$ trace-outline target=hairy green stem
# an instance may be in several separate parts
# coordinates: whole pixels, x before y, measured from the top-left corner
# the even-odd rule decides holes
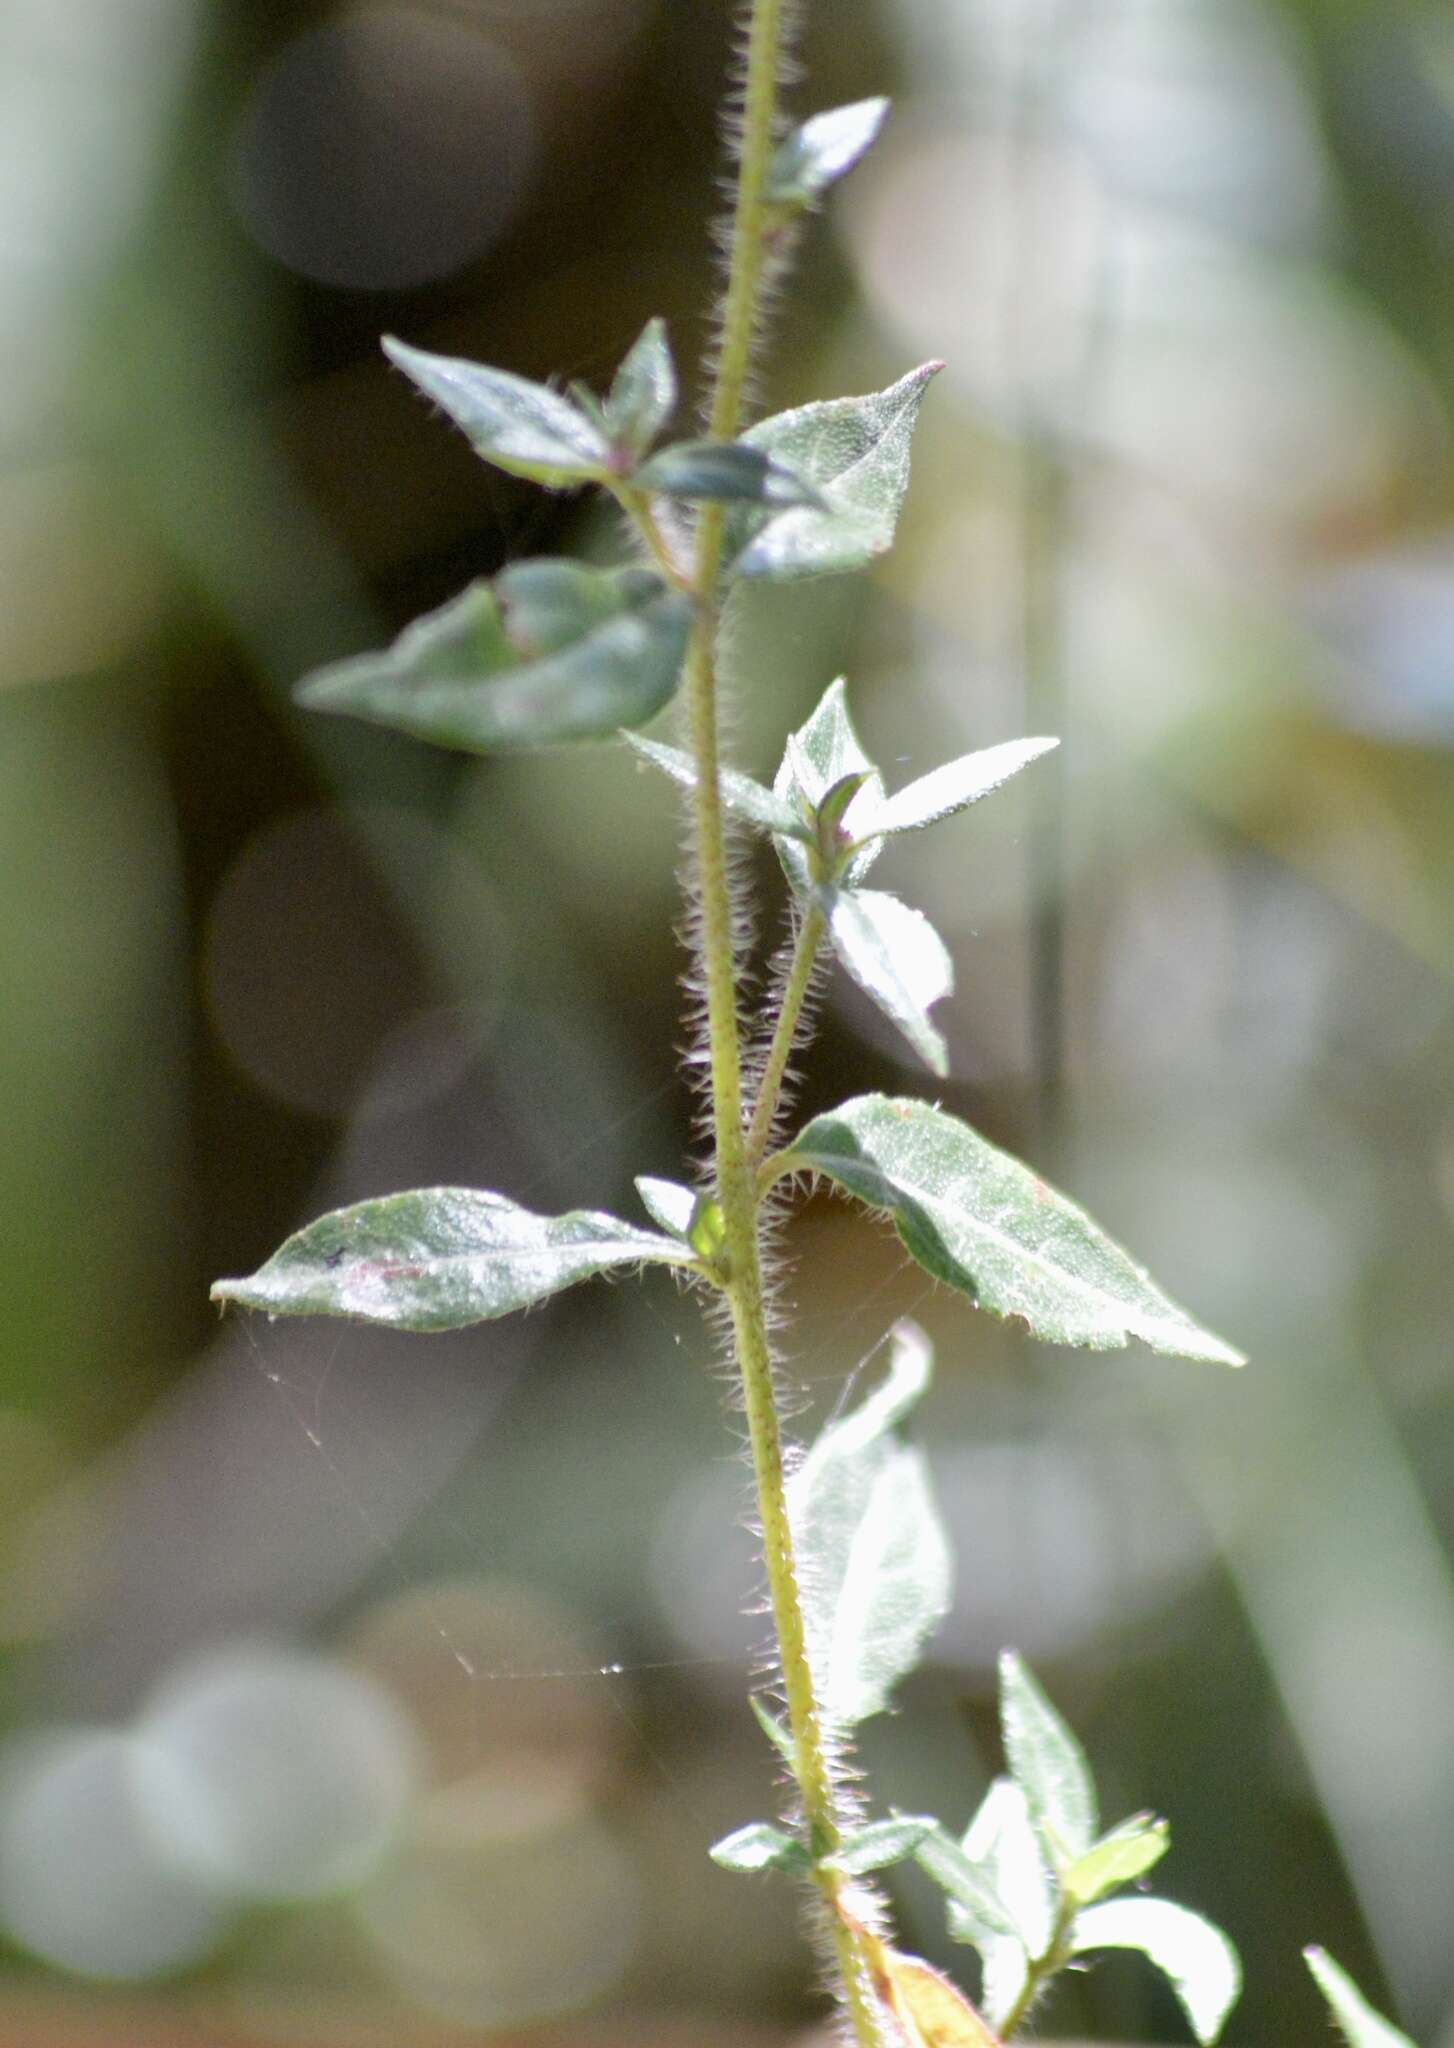
[[[748,1159],[755,1168],[763,1158],[777,1109],[787,1065],[792,1053],[821,942],[826,929],[826,919],[816,905],[808,910],[798,929],[791,964],[784,986],[781,1006],[760,1083],[747,1138]]]
[[[827,1753],[806,1652],[803,1613],[788,1512],[782,1446],[764,1304],[757,1176],[745,1129],[730,878],[720,789],[716,654],[721,608],[723,508],[712,502],[702,508],[696,535],[695,616],[685,667],[692,754],[695,762],[694,837],[700,914],[699,947],[706,996],[717,1193],[723,1216],[725,1286],[748,1426],[768,1584],[804,1820],[815,1860],[830,1857],[841,1841]],[[775,140],[778,81],[783,55],[785,0],[752,0],[728,279],[709,418],[711,436],[730,441],[739,431],[762,304],[766,184]],[[831,1867],[820,1867],[816,1878],[830,1911],[837,1964],[859,2048],[882,2048],[876,2003],[865,1961],[836,1906],[843,1880]]]

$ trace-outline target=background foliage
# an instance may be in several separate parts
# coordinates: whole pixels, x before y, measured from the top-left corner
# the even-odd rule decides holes
[[[726,8],[615,0],[483,0],[338,8],[168,0],[18,0],[0,20],[0,702],[4,1312],[0,1325],[0,1710],[13,1737],[0,1808],[4,1989],[17,2039],[111,2024],[119,1994],[49,1970],[33,1953],[141,1979],[115,2020],[122,2039],[167,2041],[199,2005],[255,2038],[425,2038],[428,2014],[482,2028],[556,2019],[722,2040],[815,2012],[779,1894],[714,1872],[701,1846],[762,1803],[764,1749],[740,1702],[758,1627],[711,1383],[671,1290],[593,1292],[455,1339],[214,1321],[205,1292],[328,1204],[437,1180],[505,1187],[540,1210],[629,1204],[632,1172],[678,1173],[689,1109],[674,1074],[673,813],[663,780],[628,756],[467,763],[288,706],[298,673],[381,641],[468,578],[551,547],[612,559],[610,516],[487,472],[383,361],[376,335],[601,384],[654,310],[689,363],[701,336]],[[884,857],[960,960],[943,1100],[1075,1193],[1255,1363],[1235,1381],[1139,1356],[1059,1360],[932,1293],[860,1214],[825,1199],[799,1226],[803,1404],[822,1415],[897,1313],[914,1312],[940,1354],[920,1430],[957,1539],[959,1592],[905,1717],[867,1731],[876,1786],[909,1812],[961,1782],[966,1819],[995,1771],[994,1665],[1007,1641],[1031,1658],[1093,1757],[1109,1809],[1171,1812],[1175,1894],[1225,1923],[1248,1968],[1232,2039],[1283,2043],[1326,2024],[1296,1948],[1318,1938],[1424,2043],[1453,2037],[1454,1411],[1449,1370],[1454,592],[1450,452],[1454,38],[1436,7],[1214,0],[840,0],[809,15],[807,104],[892,93],[893,123],[810,240],[770,384],[773,405],[882,385],[938,354],[899,544],[871,579],[761,593],[740,617],[738,759],[761,777],[836,672],[895,786],[942,757],[1038,730],[1065,744],[997,803]],[[175,1728],[237,1760],[238,1798],[220,1817],[175,1804],[177,1841],[133,1840],[125,1789]],[[889,1027],[840,980],[806,1109],[905,1080]],[[1049,2020],[1108,2038],[1180,2038],[1149,1977],[1112,1962],[1068,1990]],[[300,1863],[285,1821],[324,1758],[338,1765],[331,1858]],[[909,1945],[942,1954],[933,1894],[895,1875]]]

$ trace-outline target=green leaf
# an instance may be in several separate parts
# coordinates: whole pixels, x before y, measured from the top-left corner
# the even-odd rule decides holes
[[[833,1865],[850,1875],[858,1876],[889,1867],[911,1855],[937,1825],[931,1818],[918,1816],[895,1816],[872,1824],[845,1837],[831,1858]]]
[[[749,776],[740,774],[735,768],[721,768],[716,772],[723,802],[732,814],[762,832],[790,834],[795,838],[812,841],[813,830],[792,807]],[[644,761],[650,761],[684,789],[697,788],[697,765],[690,754],[684,754],[679,747],[668,747],[659,740],[647,740],[630,731],[625,736]]]
[[[688,1238],[700,1198],[693,1190],[675,1182],[648,1176],[638,1176],[635,1181],[637,1192],[647,1212],[662,1230],[683,1241]]]
[[[766,196],[769,205],[797,211],[812,204],[867,151],[877,137],[889,108],[888,99],[874,98],[827,111],[809,119],[789,135],[776,152],[769,171]]]
[[[937,1824],[923,1836],[914,1849],[915,1860],[945,1893],[949,1902],[949,1924],[954,1940],[975,1944],[1016,1933],[1016,1923],[1010,1909],[998,1894],[991,1874]]]
[[[960,1120],[918,1101],[865,1095],[808,1124],[791,1147],[792,1162],[826,1175],[858,1199],[890,1214],[908,1251],[928,1272],[995,1314],[1022,1317],[1032,1334],[1046,1341],[1100,1349],[1120,1347],[1134,1336],[1163,1352],[1236,1365],[1242,1356],[1197,1324],[1155,1287],[1145,1272],[1077,1208],[1015,1159],[993,1147]]]
[[[1128,1819],[1106,1835],[1064,1872],[1062,1883],[1064,1893],[1079,1905],[1088,1905],[1119,1886],[1145,1875],[1170,1848],[1170,1824],[1147,1813]]]
[[[517,564],[490,583],[476,582],[449,603],[409,625],[387,650],[340,661],[306,679],[295,694],[310,709],[351,714],[439,745],[480,753],[526,750],[605,737],[650,718],[668,702],[677,687],[691,619],[690,601],[644,570],[597,571],[568,561],[540,560]]]
[[[841,678],[831,684],[807,721],[790,739],[774,783],[773,795],[796,827],[790,834],[785,827],[772,827],[781,834],[777,849],[790,882],[800,894],[810,894],[815,884],[808,858],[794,840],[816,840],[816,829],[803,825],[804,813],[815,819],[820,806],[849,778],[860,775],[864,780],[836,820],[838,830],[853,838],[861,836],[864,822],[876,814],[884,790],[876,765],[869,759],[853,726],[846,707],[844,682]],[[843,880],[851,885],[861,880],[878,855],[877,842],[865,846],[846,867]]]
[[[796,1768],[796,1756],[791,1733],[784,1723],[772,1714],[756,1695],[751,1695],[749,1701],[753,1714],[763,1732],[790,1768]]]
[[[713,1861],[733,1872],[753,1873],[772,1868],[798,1873],[811,1870],[811,1858],[803,1844],[778,1827],[765,1823],[753,1823],[741,1828],[712,1846],[709,1853]]]
[[[1415,2048],[1410,2038],[1381,2015],[1369,2004],[1355,1983],[1327,1952],[1319,1946],[1308,1946],[1303,1952],[1307,1965],[1329,2005],[1338,2026],[1351,2048]]]
[[[956,759],[923,776],[884,800],[868,828],[874,835],[892,835],[927,827],[973,804],[994,791],[1035,760],[1060,745],[1052,738],[1032,738],[1005,743]]]
[[[1072,1951],[1077,1954],[1107,1948],[1126,1948],[1141,1951],[1162,1973],[1172,1986],[1202,2048],[1212,2048],[1241,1990],[1241,1970],[1236,1951],[1222,1931],[1199,1915],[1170,1902],[1151,1898],[1128,1898],[1088,1907],[1077,1917],[1072,1930]]]
[[[1045,1955],[1054,1937],[1056,1898],[1022,1789],[1008,1777],[996,1778],[964,1836],[964,1853],[986,1873],[1015,1926],[1015,1936],[984,1939],[961,1929],[953,1905],[948,1916],[951,1936],[976,1941],[983,1964],[983,2003],[997,2026],[1011,2013],[1024,1987],[1031,1958]]]
[[[637,462],[655,442],[676,408],[678,393],[677,378],[663,320],[651,319],[619,368],[604,406],[604,419],[615,449]]]
[[[929,1006],[953,990],[953,966],[942,940],[924,915],[881,891],[827,888],[820,892],[834,949],[849,974],[900,1030],[916,1052],[937,1075],[948,1073],[947,1049],[943,1037],[927,1017]]]
[[[506,371],[417,349],[388,336],[381,342],[387,356],[467,434],[478,454],[498,467],[549,486],[569,487],[601,478],[609,468],[611,449],[599,424],[559,392]]]
[[[908,481],[912,433],[928,382],[942,365],[931,362],[881,393],[811,404],[764,420],[747,431],[742,440],[774,458],[821,493],[825,509],[801,507],[779,513],[747,509],[730,517],[725,558],[737,577],[785,579],[859,570],[890,548]]]
[[[911,1667],[949,1603],[951,1566],[947,1542],[933,1503],[926,1468],[919,1453],[902,1445],[893,1432],[929,1383],[932,1356],[927,1340],[915,1325],[903,1321],[893,1330],[889,1377],[860,1407],[826,1428],[789,1482],[788,1505],[803,1576],[807,1651],[821,1713],[830,1728],[848,1728],[885,1708],[892,1687]]]
[[[346,1316],[402,1329],[428,1331],[455,1329],[526,1307],[595,1274],[648,1261],[685,1265],[693,1263],[680,1244],[599,1213],[578,1210],[552,1219],[532,1213],[499,1194],[463,1188],[437,1188],[397,1194],[331,1212],[290,1237],[253,1276],[214,1284],[211,1298],[277,1314]]]
[[[1000,1711],[1003,1740],[1012,1775],[1024,1792],[1032,1820],[1045,1846],[1053,1869],[1060,1871],[1092,1850],[1098,1823],[1094,1782],[1081,1746],[1016,1651],[1007,1649],[1000,1656]]]
[[[741,442],[729,443],[705,439],[675,444],[660,451],[631,477],[634,486],[685,501],[742,502],[771,507],[821,506],[824,500],[812,485],[764,451]]]

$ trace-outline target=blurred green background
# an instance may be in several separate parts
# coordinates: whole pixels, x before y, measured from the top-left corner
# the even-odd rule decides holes
[[[767,1807],[772,1770],[742,1697],[762,1646],[739,1463],[706,1340],[669,1285],[584,1289],[530,1317],[441,1340],[214,1317],[206,1293],[323,1206],[404,1185],[469,1180],[545,1208],[630,1205],[634,1172],[678,1173],[693,1115],[680,1079],[673,800],[619,751],[476,764],[290,709],[288,687],[308,666],[378,642],[479,572],[542,550],[619,551],[610,517],[488,472],[382,361],[377,334],[601,385],[650,313],[666,314],[683,363],[703,344],[728,8],[717,0],[9,0],[0,15],[0,1769],[0,2042],[361,2044],[492,2038],[712,2044],[811,2038],[821,2009],[785,1890],[717,1872],[704,1845]],[[1115,1813],[1154,1804],[1176,1825],[1165,1888],[1229,1927],[1249,1974],[1230,2040],[1270,2046],[1325,2036],[1298,1946],[1321,1939],[1427,2044],[1454,2043],[1454,1246],[1454,790],[1454,14],[1408,0],[823,0],[808,8],[802,112],[888,90],[893,123],[808,237],[763,402],[870,389],[939,354],[899,546],[876,576],[755,596],[734,631],[736,758],[760,772],[836,673],[891,781],[1026,730],[1064,734],[1055,763],[891,862],[957,951],[947,1103],[1064,1183],[1254,1364],[1240,1377],[1145,1356],[1057,1356],[925,1290],[875,1224],[825,1200],[794,1224],[787,1384],[810,1426],[901,1312],[938,1341],[940,1380],[922,1423],[959,1551],[960,1592],[930,1664],[864,1744],[878,1798],[962,1824],[996,1766],[990,1671],[1002,1643],[1021,1646],[1084,1737]],[[837,982],[804,1101],[922,1086],[870,1008]],[[1176,2011],[1128,1958],[1066,1987],[1045,2032],[1178,2040]],[[973,1976],[914,1877],[894,1885],[906,1945]]]

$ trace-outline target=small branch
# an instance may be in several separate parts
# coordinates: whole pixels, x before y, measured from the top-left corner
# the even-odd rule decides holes
[[[636,528],[662,575],[672,587],[686,594],[693,594],[695,586],[692,576],[674,555],[655,513],[648,494],[618,480],[611,480],[608,487]]]
[[[783,990],[782,1002],[760,1082],[747,1139],[747,1158],[755,1168],[764,1156],[779,1102],[787,1066],[796,1042],[818,954],[826,928],[826,919],[816,904],[805,914],[798,929],[792,961]]]

